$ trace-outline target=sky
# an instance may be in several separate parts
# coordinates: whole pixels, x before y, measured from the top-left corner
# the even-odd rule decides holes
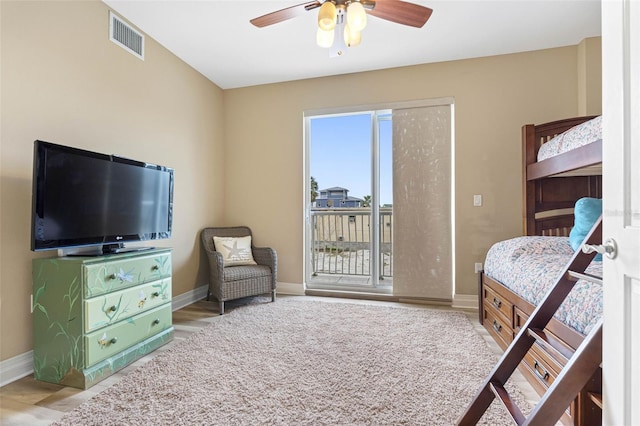
[[[310,142],[310,175],[316,179],[319,190],[334,187],[342,187],[349,190],[348,195],[362,199],[366,195],[371,195],[371,116],[367,114],[350,115],[319,117],[311,119]],[[391,121],[380,121],[380,204],[392,204],[391,131]]]

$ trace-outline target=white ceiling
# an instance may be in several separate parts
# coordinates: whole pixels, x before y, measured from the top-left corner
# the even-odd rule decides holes
[[[317,9],[299,17],[263,28],[255,28],[248,20],[273,11],[306,2],[298,0],[102,0],[114,11],[147,34],[223,89],[233,88],[426,63],[503,54],[578,44],[585,37],[600,36],[600,0],[499,0],[410,0],[433,9],[433,14],[424,27],[419,29],[393,23],[370,16],[359,46],[351,48],[342,57],[330,58],[328,50],[318,47],[315,42]]]

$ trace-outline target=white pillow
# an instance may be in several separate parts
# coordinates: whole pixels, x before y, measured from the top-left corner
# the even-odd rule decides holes
[[[239,237],[218,237],[214,236],[213,238],[216,251],[222,254],[223,258],[224,266],[251,265],[255,265],[256,263],[252,257],[251,244],[251,236]]]

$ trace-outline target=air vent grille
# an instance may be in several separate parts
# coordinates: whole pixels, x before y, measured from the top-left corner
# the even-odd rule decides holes
[[[111,12],[110,13],[110,40],[144,61],[144,36],[133,28],[128,24]]]

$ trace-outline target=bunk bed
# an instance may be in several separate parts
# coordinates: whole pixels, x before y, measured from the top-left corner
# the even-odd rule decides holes
[[[479,277],[479,307],[480,321],[499,345],[505,350],[559,275],[577,248],[575,235],[569,238],[573,228],[583,216],[583,205],[591,206],[585,212],[593,216],[593,207],[602,197],[602,152],[601,117],[587,116],[556,121],[539,125],[526,125],[522,127],[523,158],[523,236],[496,243],[488,251],[484,268]],[[563,366],[602,314],[602,288],[600,284],[580,279],[544,331],[553,344],[545,347],[534,344],[518,369],[541,395],[551,385]],[[601,414],[601,371],[597,371],[560,420],[565,424],[600,424]],[[592,276],[602,276],[602,261],[593,261],[585,272]]]

